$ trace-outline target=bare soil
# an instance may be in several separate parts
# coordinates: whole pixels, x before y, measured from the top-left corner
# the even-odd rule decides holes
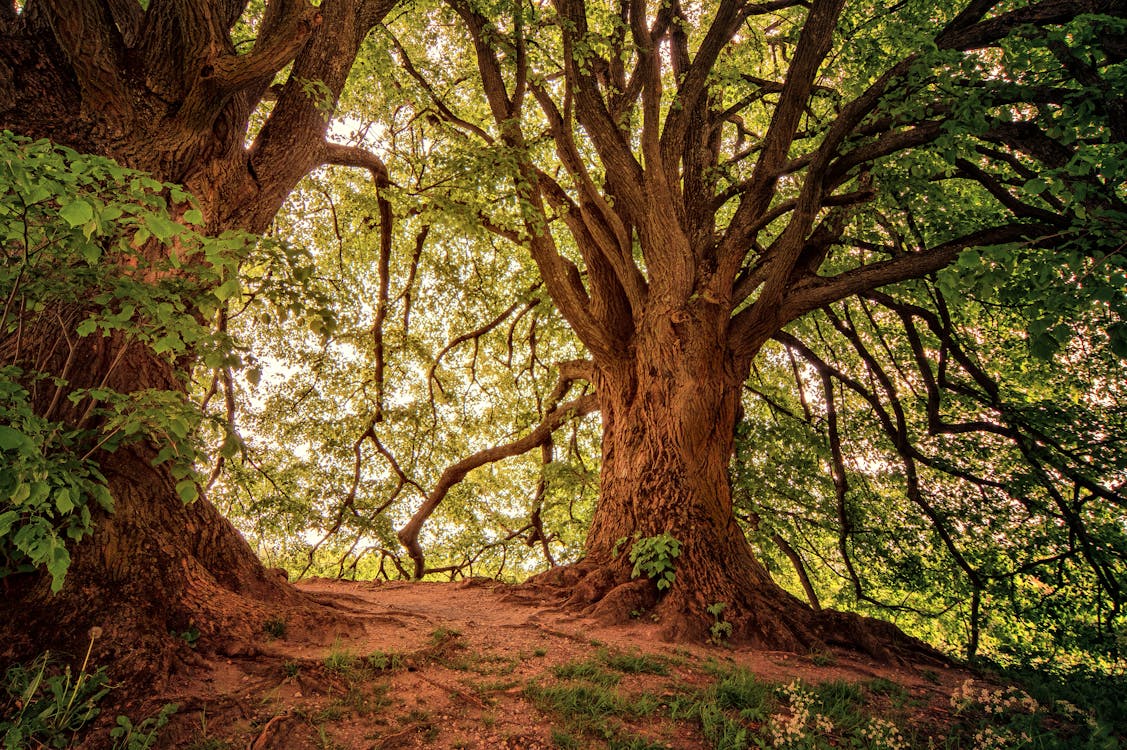
[[[909,698],[912,726],[941,727],[950,722],[948,698],[968,673],[938,664],[888,666],[847,651],[809,655],[759,651],[723,645],[674,645],[659,640],[660,625],[643,615],[624,626],[607,626],[517,588],[491,581],[374,583],[317,579],[296,584],[299,589],[345,617],[325,617],[325,627],[285,625],[278,619],[255,647],[197,642],[195,665],[172,677],[165,689],[117,708],[137,722],[171,701],[180,706],[154,747],[196,750],[269,750],[411,748],[550,748],[561,744],[552,732],[570,731],[569,717],[539,708],[528,686],[559,684],[557,668],[615,654],[651,655],[667,664],[667,674],[623,674],[614,689],[624,696],[652,695],[663,704],[715,682],[717,669],[741,665],[764,681],[785,684],[797,679],[814,684],[838,680],[866,685],[896,683]],[[657,710],[641,719],[614,718],[624,734],[674,749],[708,748],[697,721],[670,719],[668,711]],[[571,732],[583,747],[607,747],[603,738]],[[871,713],[893,718],[877,697]]]

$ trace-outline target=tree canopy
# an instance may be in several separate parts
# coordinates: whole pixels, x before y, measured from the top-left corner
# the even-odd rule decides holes
[[[34,501],[87,491],[107,512],[117,489],[97,460],[123,434],[140,434],[149,466],[172,437],[196,441],[168,486],[235,519],[266,561],[300,574],[400,577],[491,575],[568,586],[572,603],[611,620],[651,609],[673,637],[706,637],[720,603],[736,638],[794,649],[838,640],[884,655],[892,635],[837,608],[884,617],[951,649],[1045,655],[1060,647],[1112,654],[1126,584],[1124,371],[1127,343],[1126,7],[1114,0],[881,4],[832,2],[444,2],[202,3],[196,16],[176,2],[89,3],[71,16],[48,1],[4,5],[0,125],[153,172],[152,185],[113,166],[14,138],[6,147],[4,359],[11,426],[0,432],[0,449],[79,463],[47,471],[72,483]],[[90,356],[92,378],[125,402],[168,388],[197,415],[170,437],[167,419],[131,432],[110,414],[60,413],[58,398],[77,404],[99,384],[74,377],[52,343],[118,337],[164,375],[112,381],[113,355]],[[13,481],[0,524],[10,573],[45,564],[65,596],[66,547],[18,536],[37,508]],[[47,267],[67,272],[91,305],[47,325],[61,293],[38,288]],[[145,301],[171,282],[177,295],[158,313],[100,286],[141,280]],[[143,333],[172,311],[204,331]],[[30,363],[19,341],[33,323],[50,354]],[[88,170],[112,175],[119,193],[94,200]],[[53,170],[81,178],[23,177],[47,154]],[[52,214],[69,241],[35,240]],[[268,234],[254,252],[225,229]],[[99,523],[83,504],[74,540]],[[177,265],[183,254],[205,261],[199,271]]]

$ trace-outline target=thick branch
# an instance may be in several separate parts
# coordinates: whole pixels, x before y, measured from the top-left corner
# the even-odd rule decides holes
[[[424,553],[418,541],[418,537],[423,525],[436,509],[451,489],[463,480],[471,471],[484,465],[522,454],[538,447],[548,440],[553,432],[572,419],[590,414],[598,409],[597,394],[587,394],[557,407],[547,414],[542,422],[524,437],[512,442],[479,451],[447,468],[426,500],[397,535],[414,562],[416,579],[421,577],[426,570]]]

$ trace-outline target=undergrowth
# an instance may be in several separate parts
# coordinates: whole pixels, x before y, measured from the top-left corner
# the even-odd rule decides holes
[[[53,748],[63,750],[79,746],[95,718],[101,714],[100,702],[114,689],[105,667],[91,668],[90,657],[93,644],[101,632],[96,628],[90,632],[90,642],[81,666],[75,672],[69,665],[59,663],[47,651],[25,664],[13,664],[5,670],[0,698],[0,742],[5,750],[23,750],[27,748]],[[148,750],[154,747],[159,733],[179,707],[171,702],[162,707],[158,713],[134,723],[128,716],[119,715],[108,734],[113,750]]]

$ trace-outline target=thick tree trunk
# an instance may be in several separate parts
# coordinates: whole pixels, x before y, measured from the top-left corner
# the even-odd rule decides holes
[[[99,628],[94,650],[99,664],[112,665],[114,678],[142,682],[163,680],[177,663],[191,658],[189,646],[230,655],[251,651],[266,618],[283,616],[296,627],[315,626],[309,616],[310,603],[275,572],[267,571],[239,533],[204,497],[188,505],[180,500],[168,462],[152,465],[160,446],[149,440],[97,456],[114,501],[114,513],[97,516],[94,534],[71,548],[72,560],[61,592],[51,593],[49,577],[41,572],[11,576],[1,581],[5,611],[0,623],[0,663],[25,659],[47,649],[80,658],[93,628]],[[124,394],[142,389],[181,390],[184,385],[174,366],[145,347],[116,336],[79,338],[39,317],[23,333],[25,345],[17,349],[12,339],[0,337],[0,360],[42,372],[65,373],[70,388],[106,387]],[[54,399],[54,388],[31,386],[33,407],[67,424],[80,424],[88,403]],[[80,320],[82,315],[59,314],[57,320]]]
[[[703,302],[682,310],[651,309],[640,327],[635,347],[621,361],[597,366],[597,387],[604,422],[600,498],[587,539],[585,558],[575,566],[548,571],[540,581],[567,585],[571,600],[606,622],[623,623],[640,611],[653,611],[670,640],[703,640],[718,636],[765,649],[804,651],[837,645],[859,649],[881,659],[893,658],[893,651],[926,651],[886,623],[832,611],[817,612],[778,586],[755,558],[734,516],[728,469],[740,407],[741,369],[727,346],[725,323],[717,307]],[[669,590],[660,591],[652,580],[633,579],[629,552],[635,540],[667,533],[680,542],[680,554],[673,562],[675,577]],[[730,624],[732,629],[711,630],[720,619]],[[716,615],[707,611],[720,603],[724,606]]]

